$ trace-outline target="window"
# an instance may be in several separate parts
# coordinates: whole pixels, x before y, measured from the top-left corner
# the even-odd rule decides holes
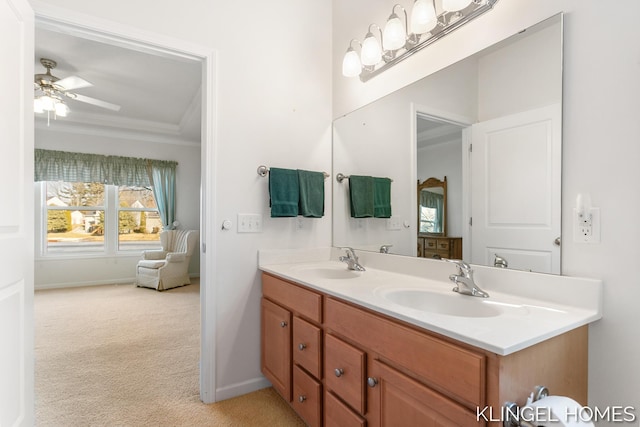
[[[162,228],[162,224],[151,187],[118,186],[118,249],[122,251],[125,250],[140,250],[158,246],[159,238],[159,233]]]
[[[436,227],[436,221],[437,209],[432,208],[423,206],[420,206],[420,228],[419,232],[429,233],[433,233],[437,232]]]
[[[148,187],[106,185],[101,183],[90,183],[45,181],[40,184],[43,195],[40,199],[44,206],[42,242],[42,254],[53,255],[103,254],[112,255],[118,252],[160,248],[159,235],[162,227],[152,190]]]

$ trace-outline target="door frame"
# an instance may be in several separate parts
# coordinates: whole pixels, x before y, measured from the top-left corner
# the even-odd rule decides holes
[[[215,132],[217,115],[215,99],[217,94],[216,81],[217,64],[216,60],[217,54],[215,50],[208,47],[146,31],[133,27],[41,3],[34,1],[35,26],[64,32],[77,36],[121,47],[164,56],[177,57],[201,61],[202,67],[201,160],[200,205],[200,306],[201,318],[200,398],[205,403],[212,403],[216,401],[216,322],[215,309],[217,282],[214,274],[216,267],[215,247],[216,229],[213,225],[216,202],[213,193],[216,187],[215,165],[217,141]]]
[[[473,118],[443,110],[436,109],[430,106],[423,105],[412,102],[410,110],[411,142],[412,147],[411,174],[411,182],[417,183],[417,117],[422,116],[435,121],[445,122],[462,127],[462,146],[461,150],[462,162],[462,219],[468,223],[462,227],[463,255],[463,259],[468,259],[469,251],[469,244],[471,236],[468,221],[470,214],[470,160],[469,156],[471,140],[470,137],[470,127],[475,122]],[[418,210],[416,194],[416,189],[412,187],[410,199],[411,201],[411,224],[418,224],[418,219],[417,214]],[[417,251],[417,237],[418,235],[417,231],[412,233],[411,242],[413,251]],[[417,252],[412,255],[417,257]]]

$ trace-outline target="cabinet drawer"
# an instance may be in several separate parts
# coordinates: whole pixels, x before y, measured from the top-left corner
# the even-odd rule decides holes
[[[325,298],[325,327],[342,335],[383,356],[387,359],[410,370],[423,379],[431,387],[457,400],[472,410],[485,405],[486,360],[484,355],[452,344],[428,334],[416,330],[391,320],[331,298]],[[324,359],[329,370],[328,358]]]
[[[325,369],[324,371],[325,385],[337,395],[350,405],[357,411],[364,415],[365,374],[366,361],[364,352],[331,335],[325,334]]]
[[[325,392],[324,412],[325,414],[325,427],[366,427],[366,420],[365,420],[354,412],[330,392]]]
[[[448,251],[450,246],[449,240],[447,239],[438,239],[437,242],[437,249],[439,250]]]
[[[320,323],[322,322],[322,296],[316,293],[264,273],[262,277],[263,296],[276,301],[277,303],[294,311],[313,321]]]
[[[298,317],[294,317],[293,322],[293,346],[292,350],[294,362],[303,367],[317,378],[321,378],[321,348],[322,334],[321,329],[306,321]]]
[[[293,408],[310,427],[320,427],[322,418],[321,414],[322,408],[322,387],[320,383],[306,373],[299,366],[294,366],[293,371]]]
[[[430,238],[426,238],[425,240],[424,247],[427,250],[435,250],[437,247],[437,239]]]

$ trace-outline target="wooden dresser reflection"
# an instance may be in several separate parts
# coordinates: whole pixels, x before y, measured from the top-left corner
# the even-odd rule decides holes
[[[441,236],[419,235],[418,238],[418,257],[433,258],[438,259],[442,258],[457,259],[462,259],[462,237],[445,237]]]

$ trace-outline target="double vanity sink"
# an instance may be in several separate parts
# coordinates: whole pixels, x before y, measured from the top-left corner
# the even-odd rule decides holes
[[[465,295],[456,280],[461,281],[463,270],[448,262],[359,251],[359,260],[334,247],[291,251],[259,251],[259,267],[262,272],[261,329],[261,370],[277,391],[310,426],[377,427],[400,425],[481,426],[491,424],[477,415],[484,407],[498,415],[504,402],[512,401],[522,405],[536,385],[545,385],[555,394],[568,396],[583,404],[587,404],[588,342],[588,324],[601,318],[602,283],[597,280],[555,276],[511,270],[473,266],[472,281],[484,297]],[[352,271],[342,259],[355,267],[354,262],[364,267],[366,271]]]
[[[477,266],[473,266],[477,284],[490,294],[490,298],[479,298],[452,292],[453,285],[448,276],[455,272],[455,266],[441,261],[409,258],[383,254],[359,252],[361,262],[367,271],[350,271],[345,263],[337,260],[344,253],[335,247],[303,253],[292,251],[287,257],[280,257],[284,252],[274,251],[261,252],[260,269],[350,302],[429,330],[493,352],[500,355],[506,355],[601,318],[601,300],[602,284],[600,280],[565,277]]]

